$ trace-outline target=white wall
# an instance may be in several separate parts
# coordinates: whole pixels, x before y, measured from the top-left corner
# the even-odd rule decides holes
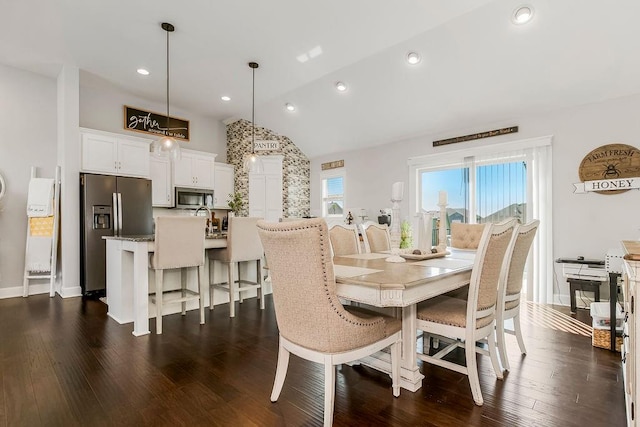
[[[553,258],[581,256],[603,259],[608,248],[618,247],[621,239],[640,239],[640,191],[632,190],[621,194],[607,195],[594,193],[574,194],[572,184],[579,182],[578,167],[584,156],[593,149],[606,144],[621,143],[640,148],[640,120],[637,115],[640,110],[640,95],[637,95],[531,117],[522,117],[495,123],[489,123],[481,128],[460,128],[444,133],[400,141],[370,149],[349,152],[311,159],[311,208],[313,214],[318,215],[321,207],[320,166],[323,162],[344,159],[347,176],[347,208],[358,206],[367,209],[369,217],[374,220],[381,208],[390,207],[391,185],[396,181],[408,181],[407,159],[411,157],[548,135],[553,135],[553,182]],[[431,144],[435,140],[513,125],[519,125],[519,133],[435,148]],[[555,264],[556,276],[555,294],[567,296],[568,289],[559,264]],[[412,195],[405,194],[402,209],[403,216],[408,214],[408,198]]]
[[[31,166],[38,167],[38,176],[53,177],[55,173],[57,142],[56,122],[57,88],[56,80],[0,64],[0,127],[2,134],[0,141],[0,171],[6,180],[7,192],[0,205],[0,298],[14,293],[16,288],[21,296],[23,275],[27,222],[26,211],[27,193]]]
[[[166,104],[149,101],[122,91],[115,87],[83,85],[81,77],[80,102],[80,126],[88,128],[125,134],[153,139],[153,135],[138,132],[134,132],[124,129],[124,105],[160,113],[166,110]],[[191,113],[171,106],[171,114],[190,121],[190,141],[180,141],[182,148],[209,152],[217,154],[216,161],[221,162],[226,162],[226,126],[220,121]]]

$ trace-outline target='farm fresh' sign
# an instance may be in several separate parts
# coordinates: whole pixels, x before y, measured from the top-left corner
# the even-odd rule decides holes
[[[613,194],[640,188],[640,151],[633,146],[622,144],[609,144],[597,148],[588,153],[583,159],[579,167],[579,175],[581,183],[575,184],[575,193],[596,192],[603,194]]]

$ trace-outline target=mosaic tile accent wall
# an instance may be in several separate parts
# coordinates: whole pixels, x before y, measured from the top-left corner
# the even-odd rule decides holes
[[[294,143],[288,137],[279,135],[269,129],[255,126],[255,140],[279,141],[280,150],[274,151],[261,151],[259,155],[283,154],[283,218],[310,216],[310,161]],[[251,122],[244,120],[239,120],[227,126],[227,162],[235,166],[235,191],[241,193],[246,203],[246,207],[241,215],[248,216],[248,174],[242,171],[244,153],[251,152]]]

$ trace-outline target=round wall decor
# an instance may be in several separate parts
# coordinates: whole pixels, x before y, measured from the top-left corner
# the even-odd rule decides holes
[[[640,151],[636,148],[632,146],[624,144],[609,144],[597,148],[588,153],[583,159],[579,167],[579,177],[582,182],[590,181],[611,180],[615,180],[627,178],[640,178]],[[594,192],[602,194],[615,194],[630,190],[628,189],[606,189]]]

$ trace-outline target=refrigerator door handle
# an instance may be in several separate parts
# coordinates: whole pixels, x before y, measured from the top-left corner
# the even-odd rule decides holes
[[[119,233],[119,220],[118,222],[119,214],[119,208],[117,196],[117,193],[112,193],[113,217],[113,227],[114,231],[113,235],[118,237]]]
[[[122,220],[123,216],[122,196],[121,193],[117,193],[118,201],[118,223],[119,221],[118,227],[119,235],[121,235],[123,226]]]

